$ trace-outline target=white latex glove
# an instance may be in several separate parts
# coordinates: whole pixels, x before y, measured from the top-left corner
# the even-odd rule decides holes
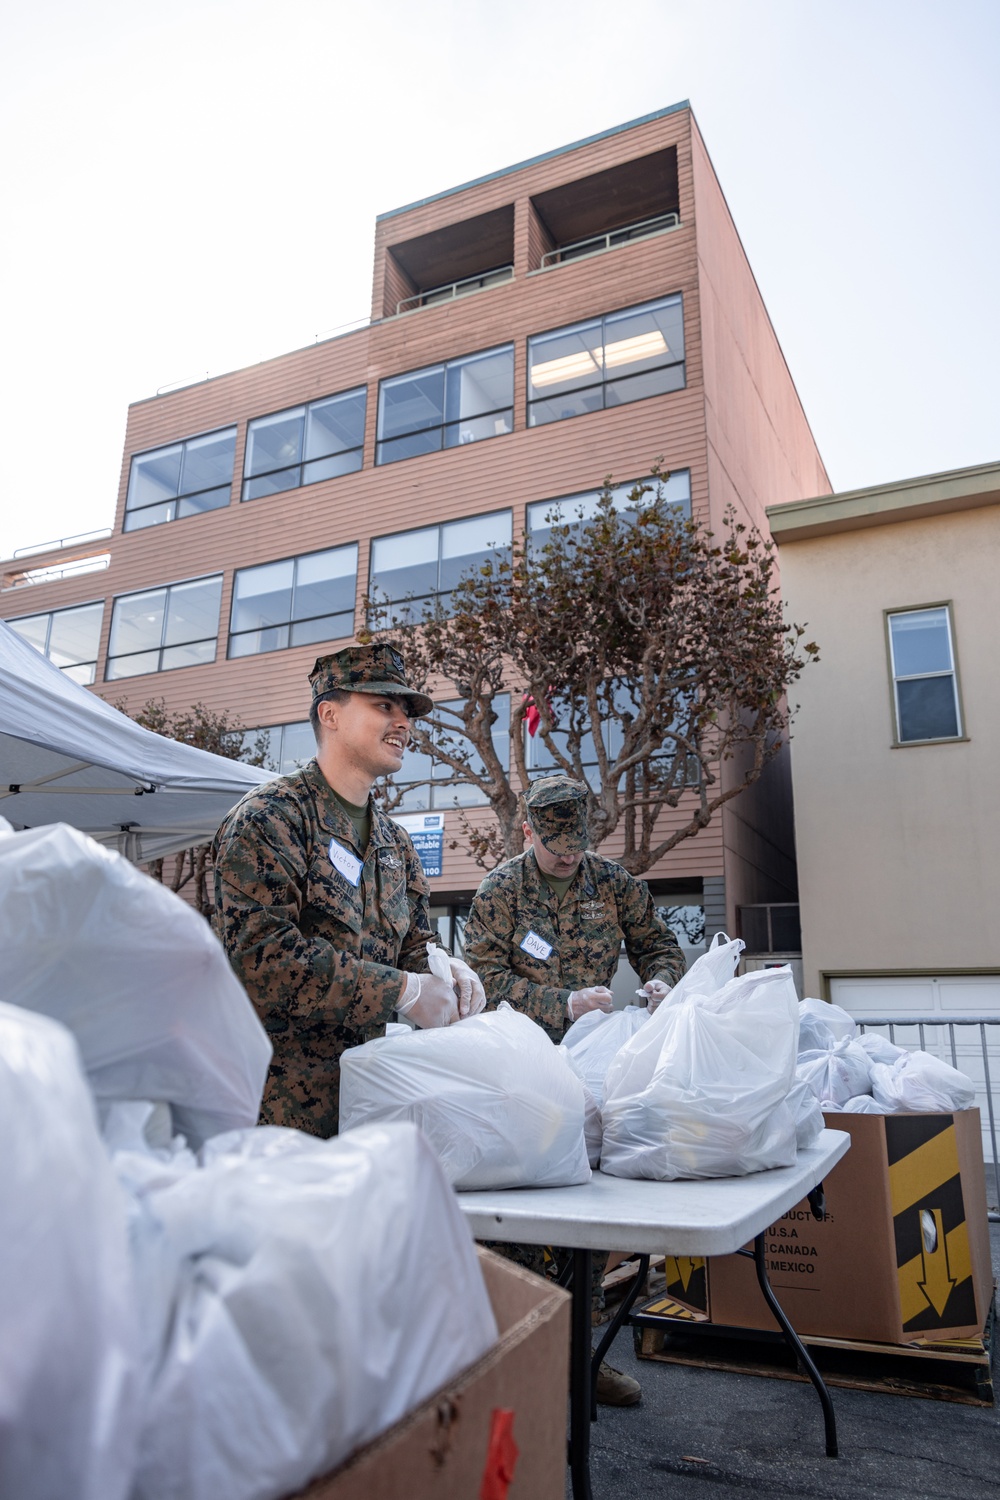
[[[612,992],[604,986],[592,986],[579,991],[574,991],[569,995],[567,1005],[569,1017],[574,1021],[590,1010],[600,1010],[607,1013],[613,1009],[613,999]]]
[[[485,990],[479,978],[473,969],[462,960],[449,956],[448,960],[451,976],[458,990],[458,1009],[461,1018],[477,1014],[485,1008],[486,1002]]]
[[[447,1026],[460,1019],[456,991],[452,983],[430,974],[406,973],[407,983],[396,1006],[397,1012],[408,1017],[419,1028],[427,1029]]]
[[[647,998],[647,1008],[650,1012],[654,1011],[662,1001],[670,992],[672,987],[661,980],[651,980],[644,985],[642,990],[636,992]]]

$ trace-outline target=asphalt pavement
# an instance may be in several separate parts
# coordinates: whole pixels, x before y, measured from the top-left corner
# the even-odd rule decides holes
[[[869,1500],[1000,1500],[1000,1405],[989,1409],[913,1397],[830,1388],[837,1418],[841,1457],[825,1457],[821,1409],[811,1385],[787,1380],[728,1373],[636,1359],[631,1330],[625,1329],[617,1338],[610,1362],[641,1380],[643,1403],[628,1409],[601,1408],[592,1432],[592,1476],[594,1500],[728,1500],[751,1495],[763,1500]],[[1000,1225],[990,1225],[995,1273],[1000,1271]],[[1000,1388],[1000,1370],[994,1362],[994,1379]]]

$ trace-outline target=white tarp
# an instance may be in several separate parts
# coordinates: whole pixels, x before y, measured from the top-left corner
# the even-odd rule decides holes
[[[64,674],[0,620],[0,812],[17,830],[62,822],[75,827],[136,862],[160,858],[211,838],[230,809],[248,790],[273,778],[273,774],[163,737],[140,726]]]

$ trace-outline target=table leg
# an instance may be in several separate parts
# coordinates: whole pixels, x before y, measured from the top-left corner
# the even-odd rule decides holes
[[[570,1379],[570,1417],[569,1462],[574,1500],[592,1500],[590,1472],[591,1372],[592,1343],[591,1302],[591,1254],[590,1250],[574,1249],[572,1253],[573,1276],[572,1285]]]
[[[755,1237],[753,1255],[759,1285],[762,1293],[788,1342],[813,1383],[822,1405],[825,1425],[826,1453],[828,1457],[838,1457],[838,1446],[835,1417],[831,1398],[820,1373],[778,1302],[770,1286],[767,1273],[765,1247],[765,1233]]]
[[[591,1420],[597,1420],[597,1401],[596,1396],[597,1382],[600,1365],[611,1347],[620,1329],[627,1320],[636,1299],[645,1283],[649,1268],[650,1255],[642,1255],[639,1259],[637,1275],[608,1326],[593,1355],[591,1365]]]

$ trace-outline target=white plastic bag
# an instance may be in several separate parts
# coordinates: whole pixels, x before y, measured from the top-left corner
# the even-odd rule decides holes
[[[808,997],[801,1001],[799,1008],[800,1020],[799,1043],[800,1051],[824,1049],[837,1041],[854,1039],[857,1033],[857,1025],[853,1017],[839,1005]]]
[[[820,1103],[838,1106],[851,1097],[869,1092],[871,1088],[871,1062],[866,1052],[854,1041],[843,1039],[823,1048],[799,1052],[795,1071],[798,1079],[807,1083]]]
[[[755,971],[731,981],[711,996],[691,993],[678,1006],[665,1001],[648,1022],[618,1053],[608,1076],[603,1116],[602,1170],[615,1175],[663,1180],[740,1175],[795,1162],[797,1122],[785,1102],[793,1083],[799,1006],[789,967]]]
[[[885,1063],[891,1063],[904,1054],[905,1049],[899,1047],[879,1033],[870,1032],[861,1034],[857,1039],[857,1043],[867,1054],[872,1062]]]
[[[796,1148],[801,1151],[812,1145],[824,1127],[823,1113],[813,1092],[807,1083],[797,1079],[793,1083],[785,1102],[792,1114],[796,1129]]]
[[[441,1029],[416,1030],[405,1036],[379,1038],[344,1053],[341,1060],[340,1132],[376,1121],[412,1120],[419,1125],[438,1154],[448,1180],[458,1189],[564,1185],[589,1181],[590,1171],[584,1135],[585,1098],[581,1083],[541,1027],[503,1002],[496,1011],[486,1011]]]
[[[469,1230],[430,1150],[413,1125],[374,1126],[328,1141],[274,1127],[232,1133],[207,1143],[200,1167],[144,1198],[145,1232],[137,1237],[136,1258],[151,1255],[159,1272],[166,1243],[176,1268],[174,1295],[142,1435],[135,1500],[270,1500],[295,1492],[383,1431],[488,1351],[498,1335]]]
[[[177,1127],[196,1144],[212,1133],[255,1124],[272,1051],[265,1032],[208,923],[173,892],[67,825],[50,825],[0,838],[0,939],[6,1000],[64,1022],[75,1037],[96,1100],[149,1099],[170,1103]]]
[[[725,933],[716,933],[704,954],[700,955],[663,1000],[657,1010],[662,1011],[665,1006],[675,1006],[680,1004],[692,994],[714,994],[731,981],[745,947],[741,939],[729,939]]]
[[[92,1103],[72,1037],[55,1021],[0,1003],[0,1333],[0,1494],[15,1500],[123,1500],[130,1494],[139,1423],[138,1328],[128,1256],[125,1203],[100,1140]]]
[[[966,1075],[924,1051],[905,1052],[890,1064],[876,1063],[872,1064],[872,1091],[876,1100],[893,1110],[908,1111],[950,1111],[967,1109],[975,1103],[975,1086]]]
[[[650,1017],[652,1013],[645,1007],[628,1006],[608,1013],[597,1010],[587,1012],[571,1025],[563,1037],[560,1046],[573,1070],[585,1083],[599,1105],[603,1100],[606,1075],[616,1053]]]
[[[837,1107],[837,1112],[846,1113],[871,1114],[885,1114],[893,1112],[891,1106],[880,1103],[871,1095],[865,1094],[848,1099]]]

